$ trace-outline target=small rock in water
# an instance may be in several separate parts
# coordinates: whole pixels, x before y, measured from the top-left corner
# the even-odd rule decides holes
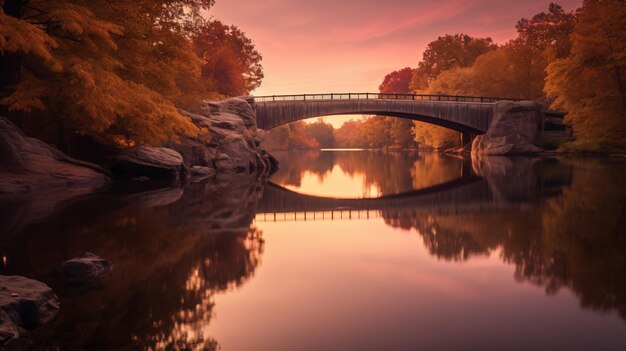
[[[0,350],[4,347],[11,347],[20,342],[19,339],[23,336],[27,329],[32,329],[50,321],[55,317],[59,309],[59,300],[50,287],[38,281],[19,276],[0,276]]]
[[[63,278],[67,283],[74,284],[87,284],[94,283],[104,275],[111,271],[113,266],[111,262],[96,255],[88,252],[81,257],[77,257],[64,262],[60,265],[59,270]]]

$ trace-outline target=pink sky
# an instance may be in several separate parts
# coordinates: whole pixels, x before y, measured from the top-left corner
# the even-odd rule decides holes
[[[522,17],[528,18],[541,11],[547,11],[549,0],[383,0],[376,1],[363,0],[217,0],[210,14],[226,24],[235,24],[251,38],[262,55],[265,78],[261,87],[255,91],[255,95],[293,94],[331,92],[376,92],[386,73],[405,67],[416,67],[424,49],[428,43],[445,34],[465,33],[474,36],[488,36],[498,43],[503,43],[515,36],[515,23]],[[563,0],[557,2],[569,12],[582,4],[582,0]]]
[[[225,23],[237,25],[252,39],[263,56],[265,80],[255,94],[295,94],[299,93],[377,91],[378,86],[387,73],[407,66],[415,67],[420,59],[425,46],[440,35],[463,32],[473,36],[489,36],[500,44],[515,36],[515,24],[519,18],[531,16],[542,11],[546,11],[550,0],[439,0],[387,0],[383,1],[349,0],[260,0],[253,1],[217,0],[210,14]],[[565,0],[557,2],[569,11],[581,5],[581,0]]]

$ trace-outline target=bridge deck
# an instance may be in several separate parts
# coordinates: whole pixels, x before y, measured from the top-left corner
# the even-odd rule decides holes
[[[397,94],[345,93],[336,94],[291,95],[254,97],[258,127],[264,129],[269,129],[299,120],[323,116],[352,114],[381,115],[417,120],[442,126],[462,132],[480,134],[485,132],[489,126],[493,115],[493,103],[502,99],[487,97],[479,97],[436,95]]]

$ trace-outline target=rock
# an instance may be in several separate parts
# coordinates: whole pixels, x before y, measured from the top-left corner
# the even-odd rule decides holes
[[[0,117],[0,196],[20,196],[34,194],[47,197],[43,193],[61,190],[64,198],[92,192],[102,188],[108,183],[107,171],[96,165],[71,158],[53,147],[37,139],[27,137],[15,125],[5,118]]]
[[[501,101],[494,104],[494,116],[490,126],[486,133],[475,138],[472,144],[472,156],[477,155],[496,155],[517,154],[534,153],[544,151],[533,144],[538,136],[538,127],[541,122],[541,104],[530,101],[515,102],[507,101]]]
[[[60,208],[74,201],[103,188],[109,183],[108,172],[96,165],[74,159],[37,139],[27,137],[15,125],[5,118],[0,117],[0,212],[6,220],[1,220],[0,242],[7,240],[28,224],[39,221],[53,213]]]
[[[180,112],[190,118],[194,124],[208,132],[199,138],[182,138],[181,142],[177,144],[170,143],[167,146],[178,151],[182,156],[187,165],[213,168],[219,173],[238,173],[259,170],[267,172],[271,169],[271,162],[265,151],[261,149],[259,139],[254,109],[251,101],[244,98],[233,98],[220,101],[208,101],[202,108],[202,114],[196,114],[185,111]]]
[[[140,146],[135,148],[127,150],[121,154],[114,157],[111,168],[113,172],[117,177],[131,179],[141,177],[147,177],[153,180],[161,180],[178,181],[187,174],[187,168],[183,161],[183,157],[176,151],[169,148],[161,147],[154,147]]]
[[[10,343],[14,344],[20,337],[22,333],[22,329],[15,324],[13,322],[9,315],[5,311],[0,310],[0,346],[6,346]]]
[[[211,177],[215,175],[216,173],[215,169],[212,168],[207,166],[191,166],[190,168],[189,166],[190,177],[191,177],[193,181],[197,181]]]
[[[185,190],[181,187],[171,187],[173,188],[158,189],[125,196],[125,199],[136,204],[142,208],[149,208],[167,206],[178,201],[182,196]]]
[[[538,196],[543,193],[552,185],[544,184],[541,180],[545,178],[540,175],[542,165],[549,162],[547,158],[539,157],[517,156],[513,157],[499,156],[477,156],[472,158],[472,168],[475,174],[486,180],[489,185],[494,201],[498,203],[502,202],[507,203],[520,203],[524,202],[533,203],[539,200]],[[554,181],[555,184],[560,182]]]
[[[112,263],[109,261],[91,253],[86,253],[81,257],[77,257],[64,262],[60,265],[59,270],[63,278],[67,283],[74,284],[90,284],[95,282],[104,275],[111,271],[112,267]]]
[[[24,335],[26,331],[33,329],[52,320],[56,315],[59,309],[59,302],[57,297],[48,286],[38,281],[19,276],[0,276],[0,347],[11,345]]]

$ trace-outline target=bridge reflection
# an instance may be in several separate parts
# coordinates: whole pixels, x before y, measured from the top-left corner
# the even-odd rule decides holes
[[[338,220],[366,219],[382,217],[381,211],[410,211],[416,213],[449,214],[491,211],[498,208],[520,207],[520,203],[513,204],[499,201],[495,201],[489,185],[485,179],[473,175],[469,175],[449,182],[424,189],[406,192],[399,194],[383,196],[378,198],[347,199],[323,197],[301,194],[287,189],[273,183],[268,183],[258,204],[255,220],[260,222]]]
[[[336,220],[347,220],[377,218],[382,217],[381,211],[389,215],[402,213],[438,215],[495,212],[499,210],[526,209],[543,200],[561,194],[562,187],[571,183],[571,171],[567,168],[562,169],[555,160],[536,160],[524,158],[513,160],[490,160],[489,167],[478,165],[470,167],[464,161],[460,177],[440,184],[421,189],[373,198],[337,198],[318,196],[299,193],[270,182],[264,188],[262,197],[257,204],[255,220],[261,222]],[[513,167],[513,177],[503,177],[508,171],[502,170]]]

